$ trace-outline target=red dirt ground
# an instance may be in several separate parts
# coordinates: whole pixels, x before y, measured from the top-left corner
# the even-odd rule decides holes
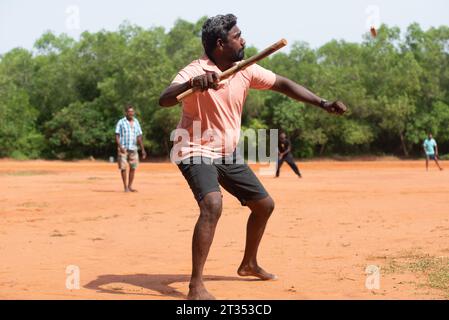
[[[440,173],[432,163],[428,173],[424,168],[424,161],[365,161],[356,162],[317,161],[298,164],[304,176],[300,181],[285,164],[278,180],[268,176],[259,177],[276,202],[276,209],[269,223],[259,251],[259,262],[265,269],[278,275],[279,281],[264,282],[238,277],[236,270],[242,258],[248,209],[224,191],[224,208],[205,270],[208,290],[220,299],[442,299],[441,292],[417,285],[415,274],[381,274],[380,289],[371,291],[365,287],[367,265],[383,265],[385,259],[412,250],[437,256],[449,256],[449,162],[443,163],[446,170]],[[87,162],[13,161],[1,160],[0,168],[0,299],[182,299],[186,297],[191,266],[191,237],[198,213],[197,205],[185,181],[175,165],[168,163],[141,163],[136,176],[135,187],[140,191],[134,194],[122,192],[119,174],[115,164],[103,162]],[[80,289],[66,289],[66,268],[69,264],[80,267]]]

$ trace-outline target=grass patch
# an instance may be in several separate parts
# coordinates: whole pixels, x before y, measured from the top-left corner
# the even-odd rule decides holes
[[[26,202],[19,204],[20,207],[31,208],[46,208],[50,205],[48,203],[44,202],[40,203],[36,202]]]
[[[11,172],[3,173],[3,175],[14,176],[30,176],[43,175],[52,174],[52,172],[46,171],[15,171]]]
[[[413,273],[419,278],[425,280],[420,286],[440,290],[449,299],[449,257],[438,257],[409,251],[394,257],[388,257],[382,270],[385,274],[402,273]]]

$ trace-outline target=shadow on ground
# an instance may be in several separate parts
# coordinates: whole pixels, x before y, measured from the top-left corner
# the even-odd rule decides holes
[[[129,295],[135,295],[166,296],[181,299],[187,299],[186,295],[178,291],[170,286],[171,284],[179,282],[184,282],[188,283],[190,279],[190,275],[157,274],[156,274],[135,274],[131,275],[100,275],[97,279],[90,282],[84,286],[86,289],[96,290],[101,293],[122,294]],[[119,288],[112,288],[114,289],[104,288],[109,284],[114,284],[122,283],[151,290],[160,293],[160,295],[155,294],[143,293],[124,292]],[[253,281],[256,279],[250,279],[237,277],[219,276],[204,276],[204,282],[215,281]]]

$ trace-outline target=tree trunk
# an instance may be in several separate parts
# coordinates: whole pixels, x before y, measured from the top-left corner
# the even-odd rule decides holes
[[[170,158],[170,152],[168,143],[167,139],[164,139],[164,153],[166,157]]]
[[[320,148],[319,156],[320,155],[321,157],[323,153],[324,153],[326,145],[326,143],[323,143]]]
[[[400,132],[400,135],[401,145],[405,156],[408,157],[409,155],[405,142],[405,138],[404,137],[403,132]]]

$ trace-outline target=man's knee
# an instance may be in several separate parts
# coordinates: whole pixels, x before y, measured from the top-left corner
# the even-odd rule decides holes
[[[211,222],[216,222],[220,218],[222,210],[222,198],[221,193],[217,192],[213,192],[208,194],[204,197],[200,203],[201,215],[204,218]]]
[[[249,206],[253,213],[260,215],[266,216],[267,218],[271,216],[271,215],[274,210],[275,206],[274,200],[269,196],[265,198],[252,203]]]
[[[275,208],[275,204],[273,199],[269,196],[266,200],[265,209],[267,214],[270,215],[271,215]]]

